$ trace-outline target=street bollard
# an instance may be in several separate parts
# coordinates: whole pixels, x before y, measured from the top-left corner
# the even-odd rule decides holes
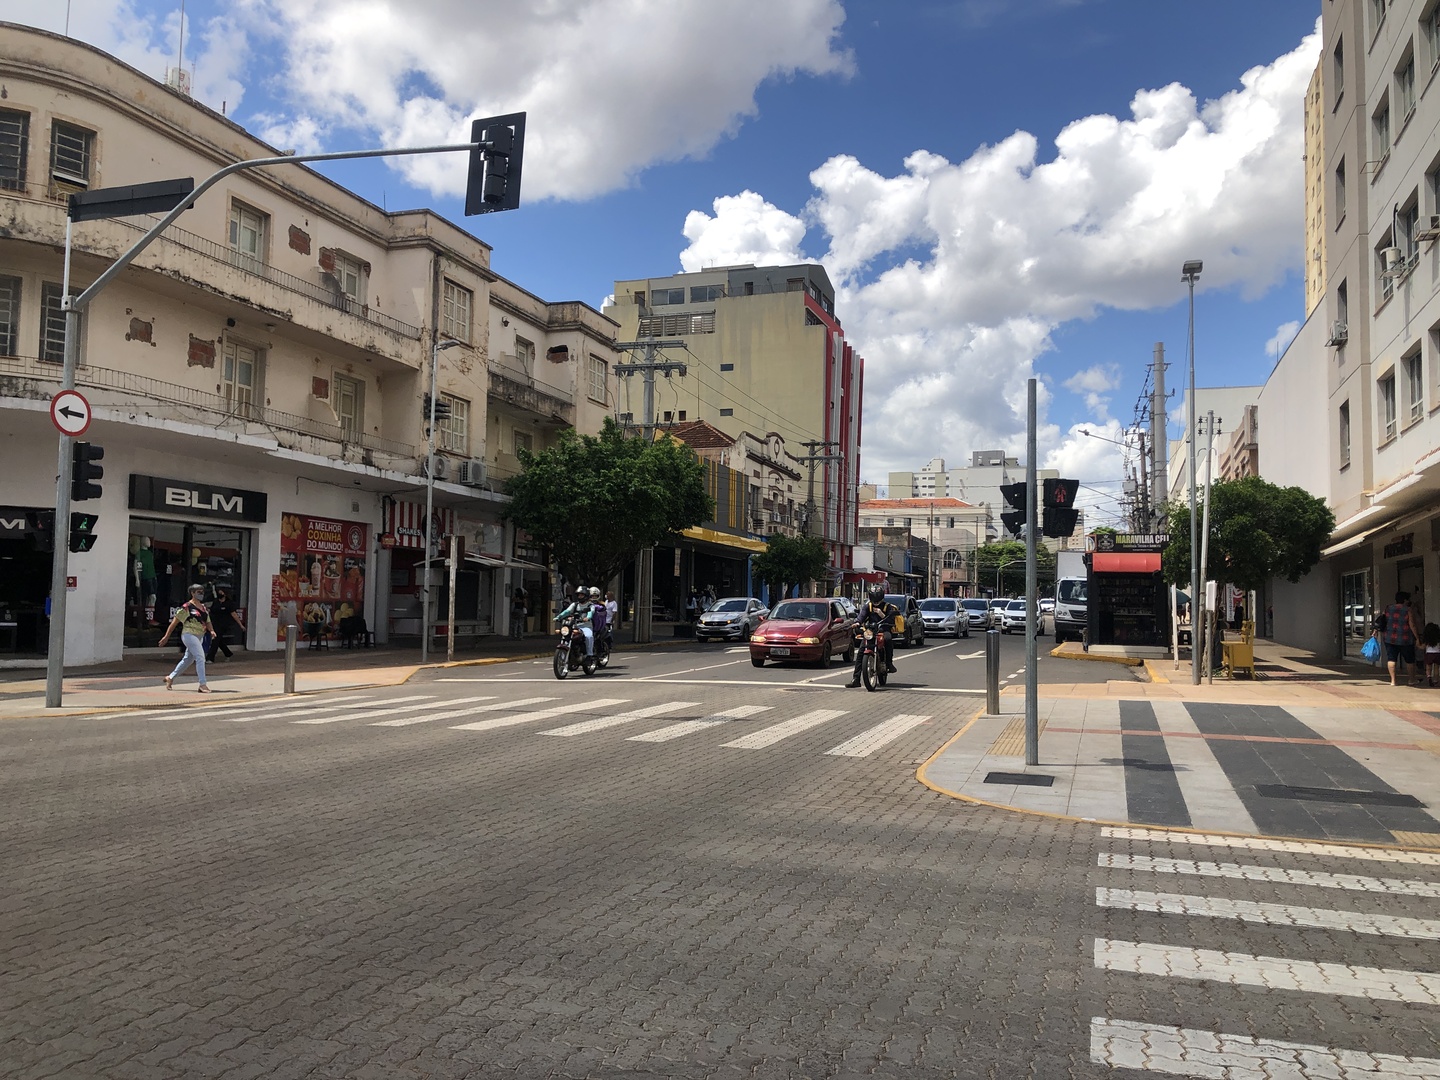
[[[992,627],[986,634],[986,671],[987,715],[1000,715],[999,687],[1000,669],[1000,633]]]
[[[285,628],[285,657],[284,680],[284,694],[295,694],[295,681],[297,638],[298,627],[294,624],[287,624]]]

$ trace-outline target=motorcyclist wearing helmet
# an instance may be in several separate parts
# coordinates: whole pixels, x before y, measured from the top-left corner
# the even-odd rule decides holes
[[[589,587],[588,592],[588,597],[591,609],[591,624],[598,641],[606,638],[610,632],[608,609],[604,603],[600,590],[596,587]]]
[[[568,616],[574,615],[577,627],[585,638],[585,656],[594,656],[594,631],[592,627],[593,607],[590,600],[590,589],[579,585],[574,592],[574,601],[560,612],[553,621],[558,623]]]
[[[895,624],[900,615],[899,609],[886,601],[884,587],[877,583],[870,586],[866,602],[859,612],[856,623],[857,627],[868,627],[883,633],[884,649],[884,662],[888,674],[898,671],[893,664],[893,641]],[[852,679],[845,687],[854,688],[861,686],[861,666],[863,662],[862,651],[857,647]]]

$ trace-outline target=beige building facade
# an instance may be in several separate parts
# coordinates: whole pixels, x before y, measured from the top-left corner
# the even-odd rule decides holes
[[[74,508],[99,515],[94,549],[70,556],[66,662],[102,662],[151,648],[188,583],[228,589],[245,615],[244,646],[275,649],[285,621],[320,622],[331,637],[358,618],[381,639],[418,636],[427,438],[425,405],[433,360],[443,417],[437,425],[436,531],[467,538],[455,631],[474,635],[505,630],[508,592],[523,581],[544,584],[543,567],[500,517],[517,446],[543,447],[566,425],[595,430],[614,405],[615,324],[584,304],[548,304],[491,271],[489,246],[430,210],[387,212],[299,164],[238,172],[210,189],[98,296],[82,315],[77,387],[94,408],[87,441],[105,448],[103,494]],[[0,574],[0,623],[15,624],[0,646],[16,658],[44,653],[49,558],[44,513],[55,506],[56,438],[47,405],[60,383],[64,330],[61,298],[69,194],[192,175],[197,181],[236,161],[278,153],[223,117],[85,44],[25,27],[0,23],[0,223],[0,450],[8,466],[0,478],[0,556],[15,573]],[[153,218],[79,222],[73,227],[71,293],[87,286],[137,240]]]

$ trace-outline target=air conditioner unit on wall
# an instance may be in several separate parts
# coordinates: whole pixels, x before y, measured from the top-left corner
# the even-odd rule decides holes
[[[433,459],[434,464],[433,473],[430,473],[431,478],[442,481],[447,479],[450,471],[448,459],[442,455],[436,454]],[[427,473],[430,458],[422,458],[421,467],[422,474]]]
[[[486,463],[480,459],[469,459],[459,463],[459,480],[461,484],[472,486],[482,486],[486,481]]]
[[[1330,337],[1327,344],[1334,346],[1344,344],[1348,339],[1348,328],[1346,323],[1342,322],[1335,322],[1331,324],[1330,333]]]
[[[1390,273],[1397,270],[1404,264],[1404,254],[1400,247],[1391,247],[1382,248],[1380,254],[1384,270]]]
[[[1440,215],[1422,215],[1417,222],[1414,238],[1417,242],[1434,240],[1440,237]]]

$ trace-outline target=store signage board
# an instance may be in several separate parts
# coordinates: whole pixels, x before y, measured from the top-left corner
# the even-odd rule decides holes
[[[129,485],[129,508],[133,510],[148,510],[180,515],[262,523],[267,520],[267,493],[198,483],[190,481],[131,474]]]
[[[50,414],[53,424],[61,434],[72,437],[83,435],[89,428],[92,417],[91,407],[85,397],[75,390],[62,390],[53,397],[50,404]]]

